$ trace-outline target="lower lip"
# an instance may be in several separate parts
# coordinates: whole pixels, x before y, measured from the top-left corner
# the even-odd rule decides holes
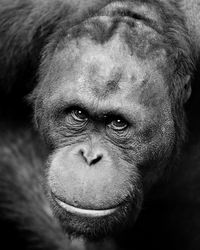
[[[68,212],[82,216],[89,217],[100,217],[107,216],[113,213],[117,210],[117,206],[116,208],[101,210],[95,210],[83,209],[75,207],[65,203],[60,200],[56,198],[55,199],[56,201],[60,207],[61,207]]]

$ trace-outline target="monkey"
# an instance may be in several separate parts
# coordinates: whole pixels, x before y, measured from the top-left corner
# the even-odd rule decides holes
[[[190,113],[199,97],[190,98],[194,83],[198,82],[200,1],[141,0],[123,1],[99,0],[93,1],[43,0],[0,0],[0,63],[1,111],[0,204],[2,231],[6,242],[11,230],[13,242],[8,243],[8,248],[19,245],[21,249],[73,249],[77,247],[72,239],[83,239],[87,247],[92,249],[103,239],[113,239],[113,248],[120,249],[182,249],[199,249],[200,244],[198,219],[198,125],[194,134],[191,125],[195,123],[194,114]],[[176,235],[172,234],[174,228],[178,229]],[[192,122],[187,127],[187,119]]]

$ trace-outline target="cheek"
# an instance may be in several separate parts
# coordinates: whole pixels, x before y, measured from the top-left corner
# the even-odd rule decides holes
[[[167,118],[165,122],[159,125],[155,134],[151,141],[145,143],[140,147],[144,149],[141,150],[142,158],[142,163],[140,168],[143,178],[143,185],[147,191],[158,179],[163,177],[166,168],[170,168],[174,165],[175,153],[176,138],[174,124],[173,119]]]
[[[164,109],[164,107],[161,111],[161,123],[159,126],[157,133],[157,135],[154,141],[153,146],[154,147],[156,152],[158,152],[158,158],[159,156],[163,159],[171,158],[172,153],[174,148],[176,137],[174,121],[171,113],[168,108]]]
[[[121,160],[114,161],[119,164],[115,164],[108,152],[104,151],[103,159],[93,166],[88,166],[79,153],[78,154],[80,146],[70,149],[64,148],[55,153],[51,158],[48,176],[48,183],[51,191],[57,196],[62,199],[67,203],[72,205],[90,209],[98,209],[114,207],[125,201],[129,196],[133,194],[139,180],[137,170],[134,166],[125,165]]]

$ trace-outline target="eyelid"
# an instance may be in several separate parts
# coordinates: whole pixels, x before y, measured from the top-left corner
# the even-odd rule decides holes
[[[83,122],[88,120],[88,116],[86,112],[83,110],[79,108],[80,109],[72,109],[72,111],[70,113],[74,120],[77,121]],[[78,116],[75,112],[77,111],[81,111],[83,116],[85,117],[82,119],[79,117]]]
[[[129,127],[130,123],[128,121],[120,116],[121,117],[117,116],[114,116],[116,117],[108,117],[106,123],[106,124],[109,128],[118,132],[126,130]],[[121,126],[120,127],[120,122],[118,127],[117,124],[117,123],[118,120],[123,124],[125,125]],[[113,123],[115,123],[116,121],[116,124]]]
[[[121,126],[116,126],[112,123],[115,121],[112,121],[112,122],[108,124],[108,128],[109,127],[114,130],[117,131],[125,131],[123,130],[127,129],[128,125],[129,124],[125,122],[125,125],[120,127]]]
[[[89,120],[87,116],[87,113],[83,110],[79,108],[76,108],[70,107],[65,110],[64,121],[66,123],[64,124],[72,130],[79,130],[85,128],[85,127],[88,123],[88,119]],[[77,116],[76,118],[75,112],[78,110],[80,110],[84,112],[86,119],[79,119]]]
[[[117,111],[112,111],[104,112],[103,111],[101,115],[93,114],[89,114],[91,113],[87,111],[89,110],[82,104],[77,102],[74,102],[74,104],[69,104],[69,102],[67,108],[66,105],[63,105],[63,107],[59,108],[60,113],[65,116],[72,112],[74,110],[79,110],[83,111],[83,112],[87,118],[87,120],[91,120],[100,122],[100,123],[104,122],[106,124],[118,119],[122,120],[127,123],[127,126],[131,126],[129,125],[133,123],[129,121],[128,122],[127,117]]]

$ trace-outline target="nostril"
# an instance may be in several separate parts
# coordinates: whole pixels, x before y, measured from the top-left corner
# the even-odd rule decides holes
[[[85,156],[85,152],[81,149],[79,152],[83,159],[87,162],[87,158]]]
[[[85,153],[84,152],[81,148],[79,151],[79,154],[80,152],[81,156],[84,156]]]
[[[97,155],[96,158],[92,159],[90,163],[88,164],[90,165],[94,165],[100,161],[103,157],[103,155]]]
[[[98,154],[100,153],[95,154],[91,154],[87,155],[84,150],[81,149],[79,152],[80,152],[80,154],[84,160],[89,166],[94,165],[100,161],[103,157],[103,154]]]

